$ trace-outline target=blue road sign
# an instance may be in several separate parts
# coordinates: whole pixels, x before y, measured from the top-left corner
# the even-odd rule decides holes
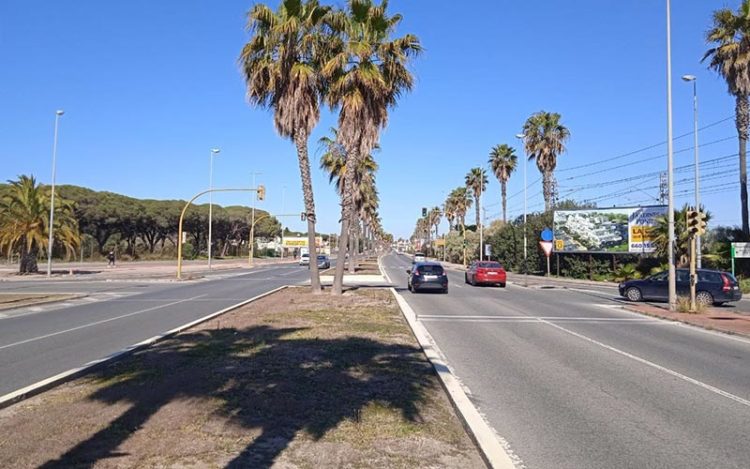
[[[541,235],[541,240],[544,241],[552,241],[553,239],[553,232],[550,228],[546,228],[542,230]]]

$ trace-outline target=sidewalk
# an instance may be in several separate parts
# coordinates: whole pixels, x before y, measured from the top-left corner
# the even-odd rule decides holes
[[[668,311],[668,305],[658,305],[646,303],[628,303],[623,307],[628,310],[642,314],[667,320],[676,321],[710,330],[713,330],[725,333],[750,337],[750,317],[745,315],[729,311],[724,307],[720,308],[712,307],[701,313],[685,313]]]
[[[176,278],[177,261],[176,260],[140,261],[122,262],[113,267],[107,267],[106,262],[64,263],[53,263],[52,279],[61,280],[126,280],[133,279],[144,280],[149,279],[172,280]],[[185,278],[193,277],[210,272],[244,268],[251,268],[248,264],[248,259],[213,260],[211,270],[207,269],[207,260],[183,261],[182,271]],[[28,275],[17,275],[17,265],[11,264],[0,265],[0,282],[7,281],[46,281],[46,265],[39,264],[40,273]],[[253,266],[287,263],[296,263],[293,258],[269,258],[265,259],[254,259]]]

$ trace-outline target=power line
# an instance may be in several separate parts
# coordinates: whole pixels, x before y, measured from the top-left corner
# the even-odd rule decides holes
[[[667,144],[666,140],[659,143],[650,145],[639,149],[599,161],[559,170],[559,172],[565,172],[606,163],[628,157]],[[729,117],[716,121],[698,129],[700,131],[702,131],[720,124],[734,118],[734,116],[729,116]],[[693,135],[693,131],[691,131],[673,138],[675,140],[683,138],[687,136]]]

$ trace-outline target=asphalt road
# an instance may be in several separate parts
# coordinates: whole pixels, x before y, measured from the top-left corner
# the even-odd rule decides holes
[[[401,292],[432,335],[454,371],[468,389],[473,402],[528,468],[750,468],[750,341],[626,312],[609,290],[587,287],[575,288],[472,287],[464,283],[463,272],[449,271],[450,294],[412,294],[405,289],[409,259],[392,253],[382,260],[390,279],[404,287]]]
[[[251,271],[225,271],[209,275],[205,280],[181,283],[55,281],[8,282],[0,284],[0,291],[85,293],[86,297],[57,304],[28,307],[0,313],[0,396],[97,359],[103,358],[124,348],[283,285],[299,283],[309,277],[309,271],[294,264],[261,266]]]

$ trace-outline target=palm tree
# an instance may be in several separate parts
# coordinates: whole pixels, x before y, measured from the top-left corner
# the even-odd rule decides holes
[[[434,227],[435,231],[435,239],[439,238],[439,232],[438,234],[439,227],[442,217],[442,212],[440,208],[436,206],[431,209],[428,213],[428,218],[431,227]]]
[[[460,224],[464,241],[463,254],[463,264],[466,265],[466,239],[465,218],[467,213],[471,206],[472,202],[469,190],[465,187],[458,187],[449,194],[446,204],[450,201],[450,206],[454,215]]]
[[[486,172],[483,168],[476,167],[478,168],[473,168],[465,175],[465,184],[471,191],[473,195],[475,204],[476,224],[478,230],[481,224],[480,213],[480,202],[481,196],[487,186],[488,180]]]
[[[545,211],[549,211],[553,207],[556,190],[556,183],[554,175],[558,156],[566,150],[565,144],[570,136],[569,130],[560,123],[561,116],[557,113],[551,113],[540,111],[529,117],[523,127],[525,150],[530,160],[536,160],[537,166],[543,177],[543,192],[545,203]]]
[[[693,209],[685,203],[681,210],[674,210],[674,231],[676,235],[675,244],[675,258],[678,266],[687,266],[689,262],[689,254],[690,236],[687,227],[687,212]],[[654,243],[656,250],[656,255],[664,259],[668,257],[669,235],[669,226],[667,216],[656,217],[656,223],[654,227]],[[710,221],[711,215],[701,205],[701,210],[706,216],[706,221]]]
[[[750,224],[748,216],[747,163],[746,153],[750,120],[750,104],[748,100],[750,93],[750,1],[743,0],[735,15],[732,10],[726,8],[713,11],[713,25],[706,35],[707,41],[715,46],[706,52],[702,60],[710,59],[709,66],[725,79],[729,93],[735,97],[735,122],[739,140],[740,190],[741,194],[742,228],[745,237],[750,237]]]
[[[349,248],[349,260],[348,264],[350,273],[354,273],[356,266],[356,253],[354,248],[357,244],[355,239],[359,223],[357,219],[362,209],[362,200],[367,197],[374,191],[377,200],[377,193],[374,187],[375,181],[374,174],[378,170],[378,166],[372,154],[368,154],[366,158],[362,159],[355,173],[356,190],[354,194],[355,212],[355,218],[349,225],[349,235],[351,239],[348,243]],[[337,129],[331,128],[331,136],[324,136],[319,139],[319,144],[323,152],[320,161],[320,168],[327,172],[329,176],[329,183],[334,183],[340,197],[344,198],[344,179],[346,171],[347,156],[344,147],[340,144]],[[380,149],[377,144],[374,149]]]
[[[296,145],[308,230],[308,242],[311,260],[317,258],[315,227],[316,217],[308,151],[308,139],[320,116],[320,101],[324,89],[320,74],[321,63],[326,60],[325,52],[328,38],[324,29],[324,20],[330,9],[319,5],[318,0],[282,0],[276,12],[263,4],[256,4],[248,14],[248,29],[253,33],[250,41],[244,46],[239,60],[243,70],[249,102],[260,107],[273,109],[275,129],[282,137],[289,138]],[[310,262],[312,292],[321,292],[317,263]]]
[[[50,193],[37,184],[34,176],[22,176],[16,181],[8,181],[10,185],[9,193],[0,202],[0,248],[8,256],[17,250],[20,258],[19,274],[38,272],[37,257],[40,250],[48,250]],[[54,234],[55,240],[63,246],[68,257],[74,254],[80,243],[78,223],[75,218],[72,203],[57,197],[55,207]]]
[[[407,67],[409,59],[422,51],[418,38],[409,34],[393,40],[392,36],[401,19],[400,15],[387,16],[388,0],[383,0],[377,5],[371,0],[348,0],[348,11],[340,11],[331,16],[331,25],[340,35],[340,41],[335,48],[336,52],[323,68],[323,75],[328,83],[326,99],[330,106],[339,108],[339,139],[346,150],[347,164],[344,180],[344,196],[342,200],[342,216],[341,239],[345,243],[355,214],[354,195],[356,188],[356,170],[361,160],[372,151],[379,139],[380,130],[386,125],[389,111],[397,102],[399,97],[413,86],[413,78]],[[338,263],[336,269],[332,293],[341,295],[343,284],[343,264]]]
[[[494,174],[500,183],[501,187],[503,222],[507,222],[507,183],[511,175],[515,170],[517,166],[517,156],[515,153],[515,149],[506,144],[501,144],[493,147],[490,153],[489,164]]]

